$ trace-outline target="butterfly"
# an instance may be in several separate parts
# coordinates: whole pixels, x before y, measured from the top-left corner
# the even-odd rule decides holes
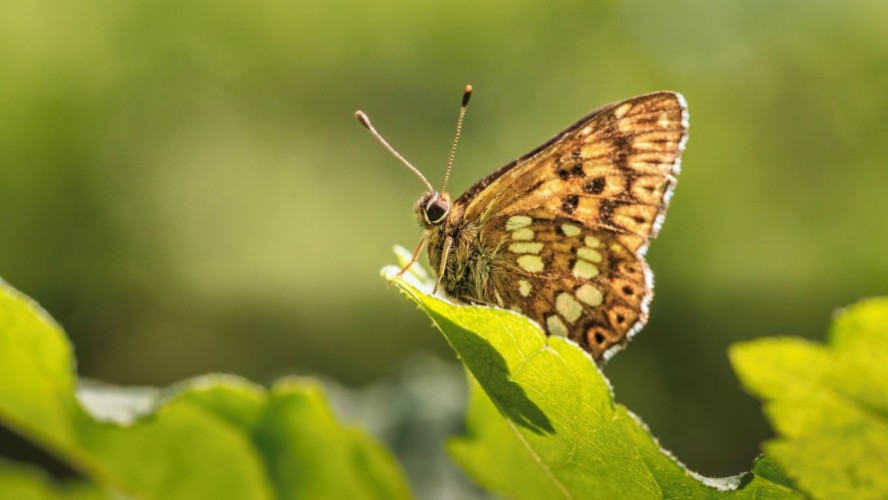
[[[496,306],[519,311],[537,322],[547,334],[571,338],[599,362],[607,360],[645,324],[653,291],[653,277],[644,257],[648,244],[661,227],[677,177],[688,134],[688,114],[685,100],[678,92],[662,91],[635,97],[598,108],[539,147],[488,175],[453,201],[445,190],[472,87],[466,86],[444,184],[439,192],[377,133],[364,113],[358,111],[355,116],[382,144],[422,179],[427,189],[414,207],[424,234],[405,272],[428,244],[429,261],[438,278],[435,287],[459,302]]]

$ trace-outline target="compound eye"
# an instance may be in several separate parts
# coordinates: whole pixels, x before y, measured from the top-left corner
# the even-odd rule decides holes
[[[426,207],[425,210],[426,217],[429,222],[435,224],[440,223],[446,216],[450,208],[450,202],[440,199],[433,202]]]

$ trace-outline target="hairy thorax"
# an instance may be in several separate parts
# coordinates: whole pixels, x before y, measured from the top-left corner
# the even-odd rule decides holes
[[[440,289],[449,296],[463,302],[503,306],[502,294],[496,290],[499,284],[497,279],[503,276],[502,267],[508,264],[502,252],[503,241],[493,241],[490,235],[485,235],[479,231],[480,225],[478,221],[466,221],[462,216],[462,207],[456,206],[445,222],[429,229],[427,234],[429,260],[440,281]],[[442,272],[441,258],[445,253],[444,249],[448,236],[452,239]]]

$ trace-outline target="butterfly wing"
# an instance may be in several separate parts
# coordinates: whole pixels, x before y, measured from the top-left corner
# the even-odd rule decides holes
[[[652,295],[652,278],[643,257],[647,244],[660,228],[680,166],[680,158],[687,138],[688,116],[684,98],[675,92],[657,92],[599,108],[539,148],[491,174],[462,195],[454,204],[464,208],[463,220],[478,221],[478,233],[483,236],[494,257],[486,286],[476,296],[459,299],[495,303],[520,310],[541,324],[548,334],[563,335],[575,340],[597,359],[607,358],[613,347],[623,345],[646,321],[648,304]]]

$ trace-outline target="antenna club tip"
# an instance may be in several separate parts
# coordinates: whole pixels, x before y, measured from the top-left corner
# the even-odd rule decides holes
[[[464,91],[464,93],[462,101],[462,105],[463,107],[467,105],[473,91],[473,87],[470,85],[466,85]]]
[[[370,125],[369,120],[365,113],[359,110],[357,112],[356,110],[355,115],[354,115],[358,122],[362,124],[365,127],[369,129]]]

